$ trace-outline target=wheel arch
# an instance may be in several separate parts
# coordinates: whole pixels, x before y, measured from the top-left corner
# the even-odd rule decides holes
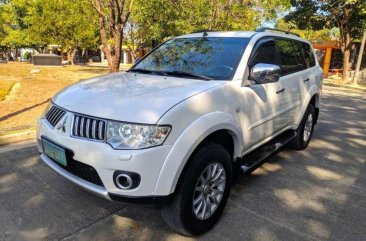
[[[304,99],[303,102],[300,113],[297,120],[296,124],[297,126],[299,125],[308,106],[310,104],[314,105],[316,114],[314,122],[315,125],[318,119],[320,107],[321,99],[321,92],[317,86],[315,85],[313,85],[309,90]]]
[[[314,106],[315,110],[315,114],[314,125],[317,123],[319,115],[320,105],[320,97],[318,93],[315,93],[311,98],[309,104],[312,104]]]
[[[238,123],[234,119],[233,117],[225,113],[211,113],[200,118],[190,125],[180,136],[176,141],[164,163],[156,183],[154,190],[154,195],[168,195],[174,192],[179,181],[185,173],[186,168],[189,164],[190,157],[204,144],[210,142],[218,143],[228,150],[234,164],[239,156],[241,156],[243,143],[242,133]]]

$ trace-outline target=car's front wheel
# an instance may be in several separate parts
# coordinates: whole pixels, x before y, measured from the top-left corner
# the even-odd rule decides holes
[[[200,234],[210,229],[218,220],[225,206],[231,189],[232,173],[232,166],[230,156],[224,147],[215,143],[208,143],[202,147],[192,155],[188,166],[178,186],[174,197],[171,203],[164,207],[161,212],[163,218],[170,227],[182,234],[188,236]]]

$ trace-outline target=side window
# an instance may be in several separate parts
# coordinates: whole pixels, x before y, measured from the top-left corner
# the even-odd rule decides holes
[[[277,64],[276,57],[276,53],[275,42],[271,40],[263,40],[265,41],[260,41],[254,48],[254,52],[253,52],[251,57],[249,66],[252,67],[257,64],[259,63],[270,64]]]
[[[277,39],[276,41],[280,57],[282,75],[286,75],[303,70],[307,68],[307,65],[305,61],[302,53],[303,53],[301,44],[298,42],[293,40],[283,39]]]
[[[305,60],[307,64],[307,67],[310,68],[316,65],[315,57],[313,53],[313,51],[310,45],[306,43],[302,43],[303,52],[304,54]]]

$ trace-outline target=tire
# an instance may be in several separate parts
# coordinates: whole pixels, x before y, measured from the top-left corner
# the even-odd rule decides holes
[[[305,113],[301,122],[297,130],[297,136],[289,143],[289,147],[296,150],[302,150],[306,149],[310,142],[313,133],[315,121],[315,110],[314,106],[310,104],[305,112]],[[310,132],[309,129],[309,123],[310,125]],[[304,131],[306,127],[307,131]]]
[[[201,234],[212,228],[218,220],[226,204],[230,192],[232,181],[232,165],[230,156],[226,149],[220,145],[215,143],[207,143],[195,152],[190,158],[189,165],[180,180],[172,201],[167,205],[162,208],[161,213],[164,220],[169,226],[179,233],[188,236]],[[219,171],[224,169],[225,181],[223,181],[222,170],[220,177],[214,182],[221,182],[217,185],[215,190],[221,189],[221,191],[214,191],[210,194],[209,188],[202,188],[207,186],[203,185],[204,173],[208,173],[209,169],[218,176]],[[219,200],[218,205],[213,202],[212,197],[207,197],[210,202],[203,201],[200,197],[206,196],[215,195]],[[211,209],[206,208],[206,210],[212,210],[212,214],[209,216],[204,211],[205,202],[208,208],[208,203],[212,203]],[[194,200],[201,200],[195,207],[193,203]],[[197,214],[193,209],[198,210]],[[198,205],[202,205],[200,210]]]

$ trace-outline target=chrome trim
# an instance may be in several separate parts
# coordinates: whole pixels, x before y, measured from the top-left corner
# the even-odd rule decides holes
[[[96,128],[97,120],[93,119],[92,128],[92,138],[95,139],[96,139],[96,134],[95,136],[96,130]]]
[[[55,127],[62,118],[67,112],[64,110],[53,105],[48,111],[46,115],[45,114],[45,118],[49,124],[53,127]]]
[[[80,122],[79,133],[81,137],[84,137],[83,128],[84,130],[84,122],[85,118],[83,117],[81,117]]]
[[[89,116],[81,115],[77,113],[73,113],[72,124],[71,122],[72,127],[75,131],[71,133],[70,137],[81,139],[92,141],[102,142],[106,142],[106,127],[107,121],[106,121],[102,119]],[[84,132],[84,128],[85,126],[85,130]]]
[[[48,120],[52,125],[53,121],[53,120],[56,114],[57,109],[54,107],[49,111],[51,112],[49,117]]]
[[[103,139],[104,139],[102,135],[104,133],[102,131],[103,127],[103,123],[105,122],[99,121],[98,130],[98,138],[102,140]]]
[[[127,190],[132,188],[131,187],[133,186],[133,181],[131,177],[129,175],[125,174],[121,174],[117,175],[115,180],[116,182],[117,187],[119,187],[121,189]],[[120,178],[122,177],[127,179],[128,184],[129,185],[125,186],[120,182]]]
[[[72,122],[74,130],[73,136],[74,135],[78,135],[78,131],[79,119],[80,117],[79,116],[75,116],[74,120],[75,118],[75,124],[74,121]]]
[[[42,153],[40,157],[44,163],[45,162],[50,168],[70,181],[76,184],[82,188],[103,198],[109,200],[111,200],[106,189],[84,180],[68,172],[59,166],[44,154]]]
[[[90,128],[90,119],[88,118],[86,122],[86,137],[89,138],[90,138],[90,134],[89,136],[90,132],[89,134],[90,130],[89,132]]]
[[[65,114],[65,112],[63,110],[59,109],[58,108],[58,113],[55,118],[57,121],[57,119],[61,120],[61,119]]]

